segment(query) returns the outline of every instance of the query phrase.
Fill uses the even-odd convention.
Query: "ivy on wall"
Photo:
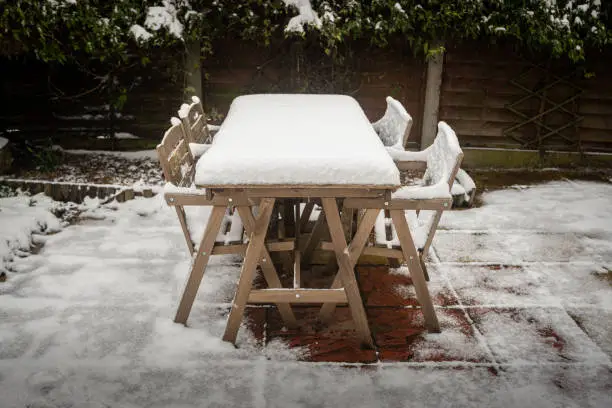
[[[95,89],[107,92],[115,107],[120,110],[130,87],[122,78],[129,67],[149,64],[152,55],[162,52],[177,54],[175,70],[182,71],[180,55],[185,53],[190,43],[199,42],[204,56],[215,52],[214,46],[223,38],[243,38],[264,45],[287,38],[300,39],[316,45],[330,55],[341,59],[345,44],[355,41],[365,42],[382,48],[400,42],[420,57],[428,57],[443,50],[444,45],[474,39],[495,41],[499,39],[510,39],[522,49],[557,58],[567,58],[575,63],[598,57],[592,50],[600,50],[610,44],[612,37],[612,2],[596,0],[241,0],[14,0],[4,3],[0,13],[0,55],[19,58],[27,55],[52,64],[72,64],[95,79]]]

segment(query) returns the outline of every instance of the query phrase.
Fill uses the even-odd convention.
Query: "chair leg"
[[[406,219],[405,214],[403,210],[391,210],[390,212],[393,223],[396,229],[404,257],[409,269],[413,282],[418,300],[421,305],[427,327],[430,332],[440,332],[440,328],[431,297],[428,290],[418,253],[413,241]]]
[[[226,210],[226,206],[214,206],[205,231],[205,232],[199,247],[188,279],[185,286],[176,314],[174,321],[178,323],[186,324],[189,315],[207,265]]]

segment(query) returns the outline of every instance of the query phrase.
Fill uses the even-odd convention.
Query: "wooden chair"
[[[192,104],[182,104],[178,112],[179,117],[182,121],[186,138],[189,143],[189,147],[194,157],[197,158],[206,152],[211,146],[212,136],[210,131],[206,122],[206,117],[200,99],[196,96],[192,96]]]
[[[424,314],[427,327],[431,332],[439,332],[439,325],[427,286],[426,270],[424,260],[430,247],[443,211],[450,208],[452,203],[451,188],[462,160],[463,154],[454,131],[445,122],[439,122],[438,127],[438,134],[432,145],[422,152],[402,152],[403,160],[397,161],[398,167],[406,169],[426,169],[421,185],[402,187],[385,200],[363,199],[344,199],[344,208],[373,209],[380,209],[374,228],[375,234],[375,245],[364,248],[363,255],[375,255],[404,260],[408,267],[413,281],[417,297]]]
[[[211,255],[245,254],[247,247],[245,240],[245,229],[239,211],[235,210],[236,206],[252,205],[250,202],[238,202],[226,196],[211,196],[203,189],[196,189],[193,184],[195,172],[195,161],[189,149],[182,122],[176,118],[171,119],[172,125],[165,133],[161,142],[156,148],[167,183],[164,187],[164,197],[168,205],[175,207],[189,251],[193,258],[192,266],[179,303],[174,322],[185,324],[187,320]],[[260,265],[269,288],[281,288],[282,286],[274,265],[264,260]],[[290,306],[286,303],[276,303],[281,316],[288,327],[295,327],[297,323]],[[278,241],[266,244],[266,250],[272,252],[294,250],[294,241]],[[246,231],[252,230],[254,225],[247,225]],[[206,234],[209,230],[213,234]],[[215,237],[214,240],[207,237]]]
[[[392,194],[391,202],[393,205],[416,200],[452,200],[451,191],[461,164],[463,154],[455,133],[445,122],[439,122],[438,127],[438,134],[432,145],[423,151],[419,152],[402,152],[402,160],[395,160],[399,167],[416,169],[425,167],[425,174],[420,185],[403,187]],[[406,217],[416,246],[419,252],[419,259],[427,280],[429,280],[424,262],[432,242],[443,211],[450,208],[451,204],[444,201],[440,208],[433,210],[422,209],[424,210],[406,211]],[[375,226],[375,240],[377,246],[387,248],[399,248],[400,244],[397,231],[392,221],[381,212]],[[400,252],[391,252],[391,258],[397,258]]]
[[[156,148],[165,179],[167,183],[164,189],[168,204],[174,206],[190,253],[194,253],[204,233],[204,229],[210,216],[210,207],[213,203],[204,190],[192,188],[195,171],[195,160],[188,146],[183,124],[180,120],[173,118],[172,125],[165,133],[161,142]],[[234,245],[234,250],[227,248],[216,252],[221,253],[240,253],[244,229],[239,215],[229,209],[223,217],[220,231],[215,242],[216,247]]]
[[[401,103],[388,95],[386,99],[387,105],[386,111],[382,118],[372,124],[384,145],[390,148],[404,150],[411,128],[413,120]]]

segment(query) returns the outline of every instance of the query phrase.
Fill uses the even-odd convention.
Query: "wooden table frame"
[[[348,197],[378,199],[389,196],[391,189],[385,186],[374,188],[370,186],[363,188],[324,188],[308,186],[299,188],[234,188],[213,189],[213,209],[198,251],[195,257],[174,321],[185,324],[206,268],[226,205],[235,205],[249,237],[237,287],[223,337],[224,341],[235,342],[242,317],[247,303],[276,303],[287,327],[295,327],[297,322],[289,304],[318,303],[330,305],[348,303],[360,341],[364,347],[373,348],[373,342],[354,271],[356,263],[366,244],[379,210],[368,210],[357,227],[355,236],[347,243],[337,201]],[[265,244],[265,240],[276,199],[297,198],[315,197],[321,201],[324,217],[320,218],[327,224],[338,267],[338,273],[332,287],[328,289],[301,288],[300,247],[294,248],[294,288],[281,288],[280,281]],[[258,264],[261,268],[269,288],[256,290],[251,288]],[[327,321],[333,311],[332,306],[322,307],[321,317]],[[256,202],[259,207],[258,216],[253,216],[252,207]],[[298,235],[301,218],[296,229]],[[301,216],[308,215],[308,209]],[[312,209],[312,204],[306,207]]]

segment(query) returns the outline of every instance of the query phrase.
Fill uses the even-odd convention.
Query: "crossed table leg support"
[[[254,217],[250,207],[246,205],[236,206],[245,227],[250,237],[242,267],[239,281],[228,319],[223,339],[235,343],[238,330],[247,303],[276,303],[286,325],[293,328],[297,324],[290,306],[291,303],[318,303],[329,304],[348,303],[361,343],[368,348],[374,346],[354,272],[355,263],[364,247],[375,220],[377,211],[371,211],[362,221],[358,228],[356,237],[349,246],[346,241],[337,204],[335,198],[323,198],[322,203],[333,244],[339,269],[334,287],[327,289],[307,289],[299,287],[299,250],[296,250],[297,260],[295,267],[296,277],[293,288],[282,288],[278,276],[265,245],[265,239],[275,202],[275,198],[265,198],[260,201],[258,217]],[[225,210],[225,206],[214,206],[206,230],[199,247],[174,322],[184,323],[186,322],[211,253]],[[260,265],[270,289],[253,290],[252,285],[258,263]]]

